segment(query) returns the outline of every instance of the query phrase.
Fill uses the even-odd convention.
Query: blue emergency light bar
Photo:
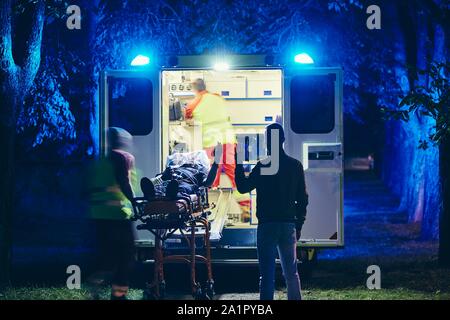
[[[314,64],[314,61],[311,56],[310,56],[306,53],[302,53],[295,55],[294,60],[296,63],[303,64]]]
[[[148,65],[150,62],[150,58],[146,56],[142,55],[138,55],[132,60],[131,65],[132,66],[141,66]]]

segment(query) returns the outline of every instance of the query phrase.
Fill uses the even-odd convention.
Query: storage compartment
[[[207,81],[205,78],[205,82],[207,82],[207,88],[211,93],[215,93],[220,95],[226,99],[241,99],[246,97],[246,80],[242,78],[238,78],[233,80],[225,81]]]
[[[259,99],[266,98],[281,98],[282,94],[281,81],[267,80],[262,80],[248,79],[248,93],[247,98],[255,98]]]
[[[281,100],[235,100],[231,101],[227,101],[230,116],[232,123],[236,126],[241,126],[256,125],[265,126],[276,121],[276,117],[281,115]]]

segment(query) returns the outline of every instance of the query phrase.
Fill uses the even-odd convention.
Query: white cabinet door
[[[274,80],[253,80],[251,78],[248,82],[248,98],[281,98],[281,82]]]
[[[235,79],[231,81],[209,81],[206,83],[208,91],[212,93],[216,93],[220,95],[224,98],[230,98],[241,99],[246,97],[246,86],[245,79]]]

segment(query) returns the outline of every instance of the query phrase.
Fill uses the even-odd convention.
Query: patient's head
[[[269,154],[272,154],[272,151],[277,152],[281,151],[285,138],[284,130],[281,124],[277,123],[272,123],[266,127],[266,139],[267,149]]]
[[[182,153],[178,152],[172,154],[167,157],[166,167],[175,169],[183,166],[187,166],[194,167],[203,172],[208,172],[210,168],[210,162],[208,156],[204,150],[198,150],[200,151],[186,152]]]

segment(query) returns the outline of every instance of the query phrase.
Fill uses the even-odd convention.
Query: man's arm
[[[235,148],[235,161],[236,165],[235,170],[235,179],[237,190],[241,193],[248,193],[252,191],[252,190],[256,188],[257,180],[258,175],[259,177],[260,171],[260,166],[259,161],[257,164],[252,170],[249,176],[245,176],[244,169],[243,165],[238,163],[237,158],[237,151]]]
[[[223,147],[221,143],[218,143],[213,151],[214,161],[208,173],[207,177],[203,183],[203,186],[209,188],[213,183],[217,175],[218,167],[218,165],[222,159],[223,151]]]
[[[298,179],[298,185],[296,197],[295,202],[296,200],[296,225],[298,236],[299,237],[300,232],[306,218],[307,209],[308,201],[308,195],[306,189],[305,177],[303,167],[301,163],[300,165]]]
[[[198,105],[200,103],[201,97],[202,96],[198,96],[194,98],[194,100],[189,103],[184,111],[185,113],[185,118],[188,119],[192,119],[193,117],[193,113],[195,109]]]
[[[133,190],[131,184],[131,179],[130,172],[132,168],[132,164],[128,164],[124,156],[118,153],[112,152],[111,157],[113,161],[115,169],[115,174],[117,182],[122,192],[127,198],[128,200],[133,201],[134,195]]]
[[[217,175],[218,168],[218,164],[215,162],[214,162],[211,167],[206,179],[205,180],[203,183],[203,186],[209,188],[213,183]]]

